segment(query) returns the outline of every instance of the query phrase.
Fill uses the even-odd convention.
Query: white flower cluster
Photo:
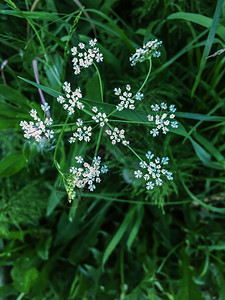
[[[155,185],[160,186],[163,184],[163,180],[161,179],[161,175],[162,175],[166,176],[168,180],[173,180],[172,173],[165,169],[163,166],[168,164],[169,158],[167,157],[162,157],[161,159],[158,157],[153,160],[154,154],[152,154],[150,150],[146,154],[148,161],[149,162],[143,161],[140,162],[140,167],[144,170],[142,171],[138,170],[134,172],[135,177],[138,178],[143,178],[146,182],[146,190],[150,190],[154,189]]]
[[[150,58],[151,57],[159,57],[161,56],[161,52],[159,51],[158,50],[162,43],[162,41],[159,41],[156,39],[152,41],[148,41],[144,46],[143,44],[143,48],[136,49],[136,51],[129,59],[131,63],[131,66],[135,66],[138,62],[140,63]]]
[[[63,104],[63,108],[68,111],[68,114],[71,115],[75,113],[75,107],[77,107],[79,109],[83,109],[84,107],[83,103],[78,100],[81,98],[82,98],[82,96],[80,88],[78,88],[73,92],[71,91],[71,87],[70,83],[66,82],[64,82],[63,90],[66,92],[66,100],[62,95],[58,96],[57,101],[61,104]],[[68,104],[67,102],[68,100]]]
[[[105,165],[101,166],[101,158],[102,157],[98,156],[93,159],[91,166],[89,163],[85,162],[82,156],[77,156],[75,157],[77,164],[83,164],[83,166],[79,167],[75,166],[71,167],[70,171],[71,175],[68,182],[67,183],[67,190],[69,197],[69,201],[73,200],[76,194],[74,191],[75,187],[81,189],[86,187],[87,186],[90,191],[94,191],[96,187],[95,183],[101,183],[100,174],[104,174],[108,172],[108,168],[107,165]]]
[[[98,111],[97,107],[93,107],[92,110],[96,115],[92,116],[92,119],[97,123],[99,123],[99,126],[102,127],[104,126],[107,121],[108,123],[108,119],[106,114],[104,113],[98,112]]]
[[[148,115],[147,117],[149,122],[154,122],[157,127],[150,130],[150,134],[154,136],[152,137],[157,137],[155,136],[159,135],[159,130],[161,129],[163,133],[164,134],[165,134],[169,131],[168,127],[169,125],[173,128],[178,128],[178,122],[176,121],[174,121],[175,115],[176,114],[174,114],[176,110],[175,105],[171,105],[169,106],[169,110],[168,112],[167,104],[163,102],[159,106],[158,104],[152,105],[151,106],[152,111],[158,112],[159,110],[160,114],[158,116],[158,114],[154,116],[152,115]],[[162,111],[167,111],[167,113],[166,113]]]
[[[126,146],[129,145],[129,141],[126,141],[125,138],[125,131],[124,129],[120,130],[116,127],[112,131],[108,129],[105,131],[110,137],[112,144],[115,145],[117,143],[123,142],[121,143]]]
[[[86,49],[86,45],[84,43],[80,43],[79,42],[78,47],[73,47],[71,50],[72,54],[74,57],[72,60],[73,64],[74,74],[76,75],[80,74],[82,68],[87,68],[93,64],[94,60],[98,63],[103,61],[103,54],[99,52],[99,48],[95,47],[96,45],[97,39],[95,38],[94,40],[90,40],[89,43],[89,47],[91,48]]]
[[[114,91],[115,95],[119,96],[119,98],[121,101],[116,107],[118,111],[122,111],[124,108],[128,108],[129,109],[134,110],[135,108],[134,104],[135,102],[134,98],[139,101],[142,100],[142,99],[144,95],[140,92],[136,93],[132,98],[131,87],[128,83],[128,85],[126,85],[126,92],[125,90],[122,94],[121,88],[115,88]]]
[[[30,121],[29,123],[25,121],[20,121],[20,125],[24,131],[24,137],[28,139],[32,137],[38,142],[39,142],[45,137],[48,139],[52,139],[54,136],[54,131],[46,128],[46,126],[52,125],[53,121],[52,118],[47,118],[43,121],[38,117],[37,112],[35,109],[31,109],[30,114],[30,116],[37,122]],[[42,110],[45,112],[49,110],[51,108],[50,107],[47,102],[43,105],[41,105]]]
[[[90,138],[92,134],[92,127],[90,126],[83,126],[83,120],[79,118],[80,119],[77,119],[76,125],[78,126],[77,130],[73,134],[73,136],[69,138],[69,142],[71,143],[75,143],[76,140],[80,141],[84,140],[86,142],[90,142],[91,139]]]

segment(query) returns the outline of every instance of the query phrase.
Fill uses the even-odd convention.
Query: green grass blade
[[[102,263],[103,268],[104,266],[107,261],[109,257],[115,249],[120,241],[124,235],[126,231],[131,223],[134,214],[136,209],[136,206],[134,206],[126,215],[122,223],[107,247],[104,253]]]
[[[213,22],[212,18],[207,17],[203,15],[191,13],[182,12],[178,12],[172,14],[167,17],[167,20],[179,20],[189,21],[200,25],[206,28],[211,28]],[[225,40],[225,26],[218,24],[216,31],[216,32],[224,42]],[[222,2],[223,4],[223,0],[219,2]]]
[[[194,94],[196,89],[198,86],[201,79],[201,76],[204,69],[207,61],[206,59],[209,55],[212,45],[216,33],[216,29],[218,24],[221,11],[224,0],[218,0],[215,12],[212,23],[206,42],[202,57],[200,63],[200,65],[199,70],[197,75],[191,92],[191,94],[192,98]]]

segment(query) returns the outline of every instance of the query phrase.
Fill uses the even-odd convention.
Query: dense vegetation
[[[161,299],[178,300],[225,299],[225,239],[224,235],[225,223],[225,165],[224,150],[225,116],[224,56],[225,30],[225,1],[126,0],[40,1],[20,1],[3,0],[0,5],[0,59],[1,67],[0,90],[0,194],[0,299],[69,299],[130,300]],[[119,144],[113,145],[101,127],[95,130],[89,143],[82,142],[68,143],[74,129],[77,117],[81,116],[88,123],[88,115],[80,111],[67,122],[67,113],[57,100],[65,81],[71,82],[73,89],[79,86],[88,107],[95,106],[109,114],[119,102],[113,90],[130,84],[133,90],[138,91],[149,72],[149,61],[142,62],[131,68],[129,57],[144,44],[154,39],[162,40],[161,57],[152,59],[151,73],[141,92],[145,95],[134,111],[126,109],[113,115],[111,124],[125,129],[130,147]],[[102,181],[92,193],[86,188],[77,191],[74,200],[68,202],[69,171],[77,155],[81,155],[90,163],[94,156],[100,155],[110,171],[101,175]],[[159,157],[169,157],[168,169],[173,173],[173,180],[165,180],[163,185],[147,191],[144,181],[135,178],[134,171],[138,169],[137,156],[143,158],[149,149]],[[38,143],[32,138],[26,139],[19,123],[24,120],[32,121],[28,111],[35,109],[41,114],[40,90],[51,107],[51,116],[54,121],[54,138],[50,141],[43,139]],[[177,107],[176,119],[179,123],[178,127],[156,137],[149,134],[151,124],[146,117],[151,111],[150,106],[164,102]],[[71,61],[71,48],[95,38],[99,41],[98,46],[104,58],[103,62],[83,70],[79,76],[75,76]],[[37,64],[40,85],[34,75],[34,64]]]

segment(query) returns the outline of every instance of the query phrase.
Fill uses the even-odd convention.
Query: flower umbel
[[[92,134],[92,127],[90,126],[83,126],[83,122],[82,119],[77,119],[76,125],[78,126],[77,130],[73,134],[73,136],[69,138],[69,142],[71,143],[75,143],[77,139],[79,141],[85,140],[83,141],[87,142],[90,142],[91,139],[90,138]]]
[[[105,165],[101,166],[101,158],[100,156],[94,157],[94,158],[91,164],[84,162],[83,157],[81,156],[76,156],[75,158],[76,160],[76,166],[71,167],[70,171],[71,175],[68,177],[67,182],[67,190],[69,198],[69,202],[70,202],[75,198],[76,194],[77,193],[73,190],[76,188],[82,189],[86,187],[90,190],[88,191],[93,191],[96,187],[95,183],[99,183],[101,182],[100,175],[108,172],[108,167]],[[78,165],[81,165],[81,167],[77,166]]]
[[[94,61],[98,63],[103,61],[103,57],[102,53],[99,52],[99,48],[96,47],[97,40],[96,38],[94,39],[89,41],[89,45],[88,47],[83,43],[79,43],[77,47],[73,47],[71,50],[72,54],[74,57],[72,60],[73,64],[74,74],[76,75],[80,74],[81,70],[81,69],[90,67],[94,62]]]
[[[167,106],[167,104],[163,102],[159,106],[158,104],[152,105],[151,106],[152,111],[157,112],[159,112],[159,114],[154,115],[156,116],[150,115],[147,116],[148,120],[149,121],[154,123],[157,127],[150,130],[150,134],[154,137],[156,137],[158,134],[159,136],[159,130],[161,129],[163,134],[166,134],[169,130],[168,126],[170,126],[173,128],[178,128],[178,122],[176,121],[174,121],[175,115],[176,114],[174,114],[176,110],[175,105],[170,105],[168,109]]]
[[[161,56],[161,52],[158,50],[162,43],[162,41],[159,41],[156,39],[152,41],[148,41],[144,46],[143,44],[143,48],[136,49],[136,51],[129,59],[131,63],[131,66],[135,66],[138,62],[140,63],[152,57],[157,57],[157,58]]]
[[[135,109],[134,102],[135,104],[135,100],[139,100],[138,101],[142,100],[142,99],[144,95],[140,92],[136,93],[136,95],[132,96],[133,95],[131,91],[131,87],[128,83],[128,85],[126,85],[126,89],[122,94],[121,88],[115,88],[114,90],[114,94],[117,96],[119,96],[119,98],[121,101],[116,107],[118,111],[122,111],[125,107],[126,108],[133,110]]]
[[[78,100],[82,98],[82,96],[80,88],[76,88],[76,89],[73,93],[71,90],[71,84],[67,82],[64,82],[63,90],[64,90],[66,94],[66,98],[65,99],[62,95],[58,96],[57,101],[61,104],[63,104],[63,108],[68,111],[68,114],[71,115],[75,113],[75,107],[79,108],[77,109],[82,109],[84,108],[84,104]]]
[[[102,127],[104,126],[107,121],[108,123],[108,119],[106,114],[104,113],[98,112],[98,111],[97,107],[93,107],[92,110],[96,115],[92,116],[92,119],[97,123],[99,123],[99,126]]]
[[[168,164],[169,157],[162,157],[161,159],[158,157],[154,159],[153,160],[154,154],[152,154],[150,150],[146,153],[146,157],[148,160],[148,162],[144,161],[141,161],[139,165],[144,170],[140,171],[141,170],[134,171],[134,174],[136,178],[143,178],[146,182],[146,189],[148,190],[152,190],[156,186],[160,186],[163,184],[163,180],[161,178],[162,176],[167,178],[169,180],[173,180],[172,173],[173,172],[170,172],[164,168],[164,165]]]
[[[45,120],[44,121],[39,118],[35,109],[31,109],[30,114],[30,116],[37,122],[30,121],[29,123],[26,121],[22,121],[21,120],[20,125],[24,131],[24,137],[28,139],[32,137],[38,142],[39,142],[45,137],[48,139],[52,139],[54,136],[54,131],[46,127],[47,126],[52,125],[53,121],[52,118],[45,118]],[[42,110],[46,112],[46,108],[47,106],[49,111],[50,107],[46,102],[46,106],[42,105],[41,104]]]
[[[129,145],[129,141],[125,140],[125,131],[124,129],[120,130],[116,127],[112,130],[107,129],[105,132],[108,134],[113,145],[117,144],[115,143],[120,143],[120,142],[124,145],[126,146]]]

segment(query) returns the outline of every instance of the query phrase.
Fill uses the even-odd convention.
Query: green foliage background
[[[0,299],[69,299],[130,300],[161,299],[178,300],[225,299],[224,257],[225,241],[224,233],[225,203],[224,179],[225,169],[224,149],[225,117],[224,54],[206,58],[225,46],[225,1],[146,0],[122,1],[115,0],[51,1],[17,1],[5,0],[0,3],[0,63],[7,62],[1,69],[0,88],[0,251]],[[94,193],[82,192],[72,204],[68,204],[66,192],[53,162],[52,151],[54,145],[35,145],[24,139],[19,123],[26,118],[31,108],[39,108],[40,99],[35,82],[31,61],[38,55],[40,83],[44,86],[45,96],[53,109],[53,118],[62,125],[66,117],[56,100],[56,95],[61,92],[62,83],[66,80],[77,86],[70,62],[70,48],[80,41],[86,41],[96,35],[104,58],[104,63],[99,67],[103,81],[106,103],[103,108],[107,111],[116,101],[112,92],[114,86],[123,86],[129,83],[138,89],[145,78],[148,67],[143,63],[131,69],[128,59],[134,50],[149,40],[157,38],[163,41],[162,56],[154,61],[151,77],[144,89],[145,98],[135,113],[125,112],[121,115],[129,137],[135,139],[134,146],[143,156],[149,149],[161,156],[168,155],[175,180],[150,194],[133,178],[132,171],[136,165],[132,153],[121,147],[116,148],[104,138],[99,150],[109,166],[110,172]],[[150,104],[162,101],[176,105],[178,109],[176,116],[180,124],[179,130],[155,140],[149,136],[145,116]],[[57,158],[65,171],[72,165],[75,153],[92,156],[95,144],[69,147],[67,143],[61,143]],[[89,69],[79,77],[79,83],[87,98],[99,105],[99,91],[96,73]],[[79,3],[86,8],[79,17]]]

